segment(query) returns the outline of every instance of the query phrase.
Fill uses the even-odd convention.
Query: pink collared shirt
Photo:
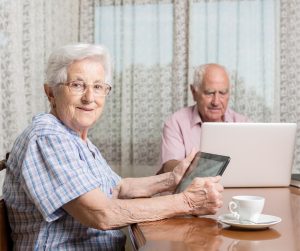
[[[198,110],[196,105],[192,106],[186,107],[179,110],[170,116],[166,121],[164,125],[162,138],[161,149],[161,165],[170,160],[183,160],[191,151],[194,146],[198,151],[200,149],[200,145],[201,125],[202,121],[199,115]],[[242,115],[237,113],[230,109],[227,109],[225,113],[225,122],[249,122],[248,118]]]

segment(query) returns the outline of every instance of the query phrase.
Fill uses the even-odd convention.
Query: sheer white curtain
[[[30,121],[33,115],[48,108],[42,87],[44,80],[44,67],[48,56],[54,47],[78,41],[104,43],[113,53],[116,70],[113,93],[108,99],[104,117],[92,131],[91,138],[100,148],[104,155],[120,174],[138,176],[154,173],[159,155],[159,143],[162,124],[166,117],[179,108],[192,103],[188,88],[194,67],[199,64],[214,61],[225,65],[232,72],[234,85],[231,101],[231,105],[234,109],[247,115],[254,121],[279,121],[296,122],[300,121],[299,86],[300,53],[298,40],[300,32],[300,3],[296,1],[280,0],[208,1],[134,0],[113,1],[85,0],[17,0],[11,1],[1,0],[0,5],[0,75],[1,129],[0,154],[3,158],[17,136]],[[300,172],[300,135],[298,131],[295,170]]]
[[[264,1],[258,0],[253,0],[249,1],[195,1],[191,2],[190,11],[190,63],[192,66],[210,62],[217,62],[226,66],[228,70],[232,73],[233,91],[231,98],[231,106],[240,112],[247,115],[254,121],[280,121],[279,104],[279,79],[277,73],[279,70],[279,15],[280,5],[279,1],[269,0]]]
[[[112,4],[105,1],[96,7],[95,30],[95,41],[106,45],[113,55],[115,63],[115,75],[112,94],[108,99],[104,117],[92,133],[93,140],[99,143],[102,152],[119,171],[123,176],[132,175],[137,176],[154,173],[154,167],[158,161],[161,124],[166,116],[172,112],[172,81],[174,77],[172,73],[173,27],[173,5],[167,2],[156,4],[129,4],[122,2],[123,4]]]
[[[193,103],[189,89],[193,74],[194,67],[204,63],[215,62],[225,65],[231,73],[233,86],[230,105],[233,109],[250,117],[252,121],[276,122],[283,121],[281,114],[280,71],[280,2],[275,0],[215,1],[194,0],[186,1],[93,1],[88,1],[95,11],[95,22],[93,27],[95,34],[94,41],[106,45],[112,53],[115,61],[114,91],[108,99],[106,110],[102,120],[93,130],[92,137],[106,157],[122,175],[144,175],[153,173],[157,167],[162,124],[166,117],[179,108]],[[295,122],[294,116],[285,121]]]
[[[299,127],[300,121],[300,78],[299,80],[300,72],[300,43],[298,42],[300,38],[300,2],[298,1],[281,0],[280,22],[281,20],[280,29],[280,80],[280,113],[281,121],[285,121],[287,122],[291,121],[298,122],[296,144],[295,159],[294,172],[300,173],[300,131]]]
[[[10,150],[13,142],[17,136],[31,120],[32,116],[37,113],[47,110],[47,101],[45,97],[43,89],[45,64],[48,56],[54,47],[68,43],[78,41],[78,26],[79,4],[71,0],[60,2],[62,1],[20,0],[14,1],[0,1],[0,86],[1,84],[0,92],[1,112],[0,121],[1,127],[0,134],[1,138],[0,145],[0,150],[2,158],[4,157],[6,152]]]
[[[0,104],[1,108],[0,119],[1,130],[0,131],[0,158],[4,158],[6,152],[10,151],[13,143],[18,135],[29,123],[33,115],[39,112],[44,112],[48,110],[47,100],[46,100],[43,89],[45,64],[49,53],[56,47],[65,44],[78,41],[79,27],[79,5],[78,1],[72,0],[67,0],[63,1],[57,0],[16,0],[12,1],[0,0]],[[2,182],[4,175],[1,173],[0,182],[0,192],[2,189]]]

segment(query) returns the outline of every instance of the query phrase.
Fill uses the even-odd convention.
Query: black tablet
[[[198,152],[195,156],[190,166],[180,183],[177,187],[175,192],[178,193],[183,191],[192,181],[195,177],[208,177],[222,175],[230,160],[230,157],[228,156],[219,155],[210,153],[202,152]]]

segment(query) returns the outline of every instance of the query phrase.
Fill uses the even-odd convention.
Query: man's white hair
[[[197,67],[194,72],[193,85],[196,89],[200,88],[203,83],[203,80],[206,73],[206,69],[211,66],[218,66],[218,67],[223,69],[226,73],[229,80],[229,74],[227,70],[224,66],[218,64],[212,63],[207,63],[209,64],[204,64]]]

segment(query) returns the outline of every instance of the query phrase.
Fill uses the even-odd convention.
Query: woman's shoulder
[[[53,115],[49,113],[41,113],[33,117],[32,122],[27,129],[30,132],[35,135],[39,137],[48,135],[49,136],[54,134],[55,135],[59,135],[63,136],[68,134],[68,130],[64,124],[56,117]]]

